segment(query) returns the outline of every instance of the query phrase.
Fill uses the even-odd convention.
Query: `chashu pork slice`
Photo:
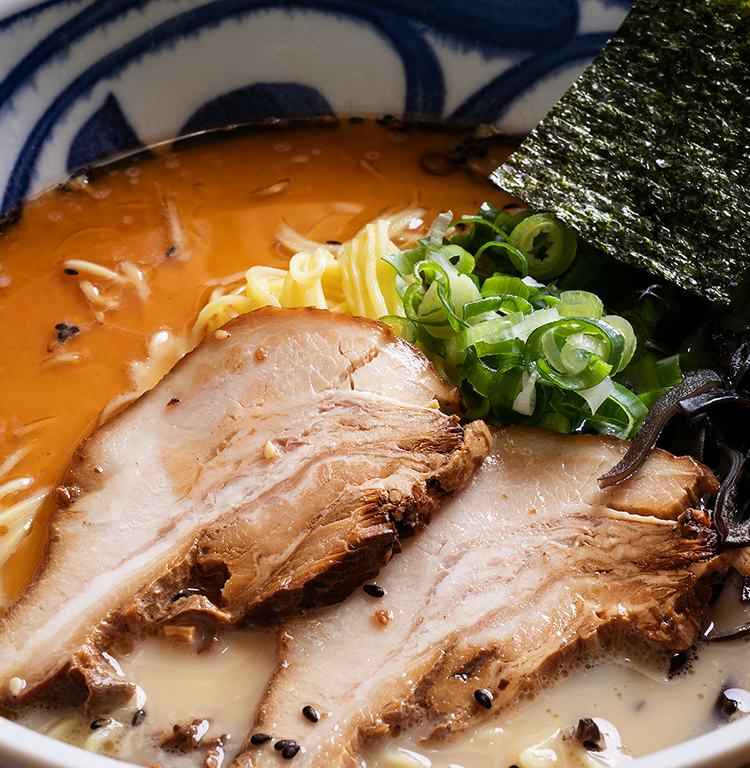
[[[286,738],[298,744],[294,768],[339,768],[359,765],[358,750],[367,740],[423,724],[434,739],[444,738],[499,711],[522,693],[529,693],[588,643],[613,644],[628,629],[666,648],[683,649],[690,645],[710,594],[709,575],[724,562],[715,552],[717,539],[704,513],[690,509],[705,494],[718,488],[712,473],[692,460],[656,450],[639,473],[620,485],[601,490],[596,479],[623,455],[628,444],[615,438],[586,435],[566,436],[526,426],[494,430],[493,450],[467,488],[446,504],[425,533],[408,541],[378,577],[376,585],[386,591],[380,598],[360,589],[345,602],[282,624],[278,667],[260,707],[254,731],[273,737],[265,744],[253,744],[250,736],[232,768],[282,766],[283,758],[273,745]],[[312,723],[301,712],[308,704],[321,716]]]
[[[0,622],[0,676],[6,702],[25,685],[21,699],[86,700],[91,713],[129,697],[133,687],[119,676],[102,650],[115,638],[152,622],[184,623],[187,635],[207,623],[210,640],[215,626],[267,621],[342,599],[365,579],[374,576],[398,546],[399,537],[424,527],[434,509],[451,493],[466,484],[490,449],[490,435],[481,421],[465,427],[437,407],[456,405],[457,391],[441,379],[421,354],[380,323],[321,310],[265,308],[236,319],[184,358],[158,385],[84,441],[75,454],[63,489],[69,501],[55,513],[47,557],[34,581]]]

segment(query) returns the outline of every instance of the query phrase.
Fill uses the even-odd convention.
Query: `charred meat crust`
[[[279,664],[257,715],[256,730],[293,739],[302,747],[295,764],[300,768],[341,768],[358,765],[362,742],[428,722],[432,739],[444,739],[501,711],[521,695],[534,692],[587,650],[617,647],[625,638],[673,651],[687,648],[697,633],[710,596],[712,583],[727,567],[727,557],[717,551],[717,536],[707,512],[690,508],[691,503],[718,486],[711,472],[691,459],[655,451],[641,472],[616,488],[600,489],[595,478],[624,453],[628,444],[613,438],[559,435],[528,427],[493,429],[493,450],[471,483],[444,506],[421,536],[408,541],[377,578],[385,596],[377,602],[397,617],[384,626],[372,621],[372,600],[362,591],[343,603],[284,623],[278,650]],[[273,758],[248,740],[232,768],[273,766]],[[303,703],[312,703],[324,716],[313,726],[295,714]],[[345,649],[346,656],[361,659],[358,665],[339,664]]]
[[[265,308],[231,321],[227,338],[208,337],[152,390],[92,434],[77,450],[60,494],[46,558],[34,582],[0,622],[0,685],[9,704],[44,695],[45,683],[53,680],[60,699],[66,682],[74,699],[85,689],[89,714],[123,698],[130,689],[99,653],[124,633],[134,633],[155,621],[171,627],[170,634],[207,645],[219,626],[271,621],[342,599],[364,580],[373,577],[399,547],[400,538],[424,527],[441,501],[468,482],[489,450],[489,436],[483,423],[464,426],[434,406],[455,407],[459,401],[456,388],[442,380],[417,350],[399,339],[384,324],[320,310]],[[8,699],[8,680],[17,674],[26,680],[23,697]]]

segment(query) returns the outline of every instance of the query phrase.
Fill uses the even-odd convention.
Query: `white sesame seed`
[[[269,440],[264,444],[263,451],[264,457],[268,460],[273,460],[279,457],[279,452],[275,445]]]
[[[9,692],[14,698],[19,696],[26,687],[26,682],[24,679],[17,677],[12,677],[9,682]]]

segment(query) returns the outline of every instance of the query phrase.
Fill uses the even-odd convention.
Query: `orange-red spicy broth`
[[[421,204],[431,217],[450,208],[458,215],[474,212],[488,195],[499,206],[511,201],[467,169],[452,171],[443,154],[428,149],[455,147],[461,137],[454,132],[435,132],[420,126],[396,127],[369,121],[344,122],[292,130],[264,130],[161,152],[155,158],[111,168],[90,182],[81,177],[65,188],[53,189],[27,204],[20,221],[3,229],[0,239],[0,467],[28,445],[28,451],[0,481],[28,477],[21,494],[8,496],[6,504],[34,491],[58,486],[76,445],[95,427],[107,404],[133,388],[131,363],[146,359],[148,341],[160,329],[186,335],[214,287],[234,281],[253,265],[285,267],[291,254],[278,247],[278,232],[284,222],[311,239],[344,241],[377,215]],[[7,596],[16,595],[28,581],[40,559],[53,504],[51,495],[15,553],[2,569],[2,585]],[[69,262],[80,258],[117,273],[117,281],[76,271]],[[419,166],[426,151],[433,174]]]

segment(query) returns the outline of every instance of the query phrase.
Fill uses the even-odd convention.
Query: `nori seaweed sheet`
[[[618,31],[588,69],[506,163],[491,175],[493,181],[537,210],[552,211],[578,231],[583,240],[628,263],[645,268],[707,298],[725,303],[740,297],[750,261],[750,2],[735,0],[638,0]]]

